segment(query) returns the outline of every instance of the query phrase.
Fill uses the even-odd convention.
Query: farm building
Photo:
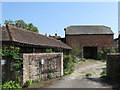
[[[48,35],[50,36],[48,37],[51,37],[61,41],[64,43],[65,43],[65,38],[57,35],[57,33],[55,33],[55,36]]]
[[[22,62],[24,62],[24,63],[21,68],[22,68],[21,71],[20,77],[22,81],[29,79],[29,76],[31,79],[42,78],[42,75],[47,77],[46,75],[51,72],[51,73],[58,72],[59,75],[62,75],[63,55],[64,54],[69,54],[69,52],[72,48],[67,45],[59,40],[57,40],[53,38],[48,37],[37,33],[25,30],[14,26],[9,25],[5,25],[7,26],[2,27],[2,40],[1,39],[0,41],[2,41],[2,47],[3,46],[5,45],[9,47],[9,46],[13,46],[20,47],[20,57],[24,58]],[[4,75],[2,75],[3,81],[2,83],[5,83],[5,81],[14,80],[15,80],[16,74],[16,73],[11,71],[11,64],[14,63],[10,59],[11,56],[7,56],[9,57],[5,57],[1,58],[7,63],[4,63],[2,66],[2,71]],[[57,53],[45,53],[46,51],[46,49],[52,49],[52,50]],[[42,64],[41,63],[42,61],[40,60],[44,59],[44,68],[41,68]],[[27,57],[30,56],[29,58],[25,58],[26,56],[27,54]],[[30,73],[30,72],[34,72],[35,73]],[[32,60],[31,58],[32,56]],[[15,69],[14,71],[16,71]],[[27,78],[25,77],[27,76]],[[27,60],[28,59],[30,60]],[[27,72],[27,75],[26,74]]]
[[[91,26],[68,26],[68,27],[63,30],[65,30],[65,34],[66,44],[67,44],[73,48],[78,48],[81,54],[80,53],[80,57],[88,58],[92,59],[96,59],[97,57],[97,51],[106,47],[112,47],[113,43],[113,37],[114,33],[112,31],[110,27],[104,26],[96,26],[98,25],[94,26],[90,25]]]
[[[2,45],[6,45],[8,46],[13,45],[19,47],[20,47],[20,53],[29,53],[38,52],[36,53],[41,52],[45,52],[46,49],[51,49],[55,52],[61,52],[68,53],[71,48],[72,47],[70,47],[64,43],[59,40],[57,40],[53,38],[48,37],[37,33],[22,29],[14,26],[9,25],[5,25],[7,26],[2,27]]]

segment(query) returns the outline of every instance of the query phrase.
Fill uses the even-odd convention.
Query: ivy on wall
[[[19,54],[20,56],[19,50],[20,52],[20,48],[19,47],[11,46],[5,46],[5,44],[2,48],[1,50],[0,48],[0,55],[2,55],[2,58],[6,60],[7,60],[7,64],[6,65],[7,69],[10,73],[9,74],[12,72],[15,72],[16,75],[19,75],[22,67],[23,62],[23,58],[20,57]],[[7,75],[8,79],[6,80],[9,81],[10,80],[10,76],[11,75]]]

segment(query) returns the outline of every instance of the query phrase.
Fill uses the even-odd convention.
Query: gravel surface
[[[52,85],[51,85],[46,88],[111,88],[111,86],[104,83],[100,81],[100,75],[102,71],[103,68],[106,68],[106,63],[105,63],[98,61],[92,60],[88,60],[85,62],[81,62],[77,63],[75,67],[76,67],[75,71],[70,75],[64,77],[60,80],[56,81],[54,81]],[[87,79],[85,75],[88,73],[91,73],[92,75],[92,76],[88,78]]]

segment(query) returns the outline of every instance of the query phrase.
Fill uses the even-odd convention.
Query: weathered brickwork
[[[23,54],[24,61],[23,62],[23,83],[24,85],[26,81],[30,79],[35,80],[40,79],[44,80],[48,79],[48,74],[51,73],[53,77],[54,78],[58,76],[62,76],[63,74],[63,53],[35,53],[31,54]],[[44,59],[44,64],[41,64],[41,60]]]
[[[107,55],[107,76],[110,80],[115,82],[120,83],[120,53],[115,53],[117,54],[111,54]]]
[[[83,45],[81,46],[97,46],[101,48],[106,47],[110,47],[112,45],[113,41],[113,35],[66,35],[66,43],[72,47],[72,45],[74,45],[79,42]]]
[[[81,56],[81,57],[85,56],[83,54],[83,47],[97,47],[97,50],[102,49],[105,47],[111,47],[113,43],[113,34],[107,35],[92,35],[86,34],[88,35],[66,35],[66,44],[67,44],[73,48],[76,47],[77,44],[80,44],[80,47],[82,52],[80,53],[82,53]]]

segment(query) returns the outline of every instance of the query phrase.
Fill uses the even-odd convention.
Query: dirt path
[[[82,62],[78,62],[80,63],[76,64],[76,68],[75,70],[71,75],[63,77],[62,80],[52,82],[54,83],[48,87],[46,88],[108,88],[112,87],[104,83],[102,83],[100,82],[100,78],[99,78],[103,68],[105,68],[105,64],[107,63],[102,63],[104,62],[89,60],[91,61]],[[85,76],[87,73],[91,73],[92,75],[90,78],[86,78]]]

